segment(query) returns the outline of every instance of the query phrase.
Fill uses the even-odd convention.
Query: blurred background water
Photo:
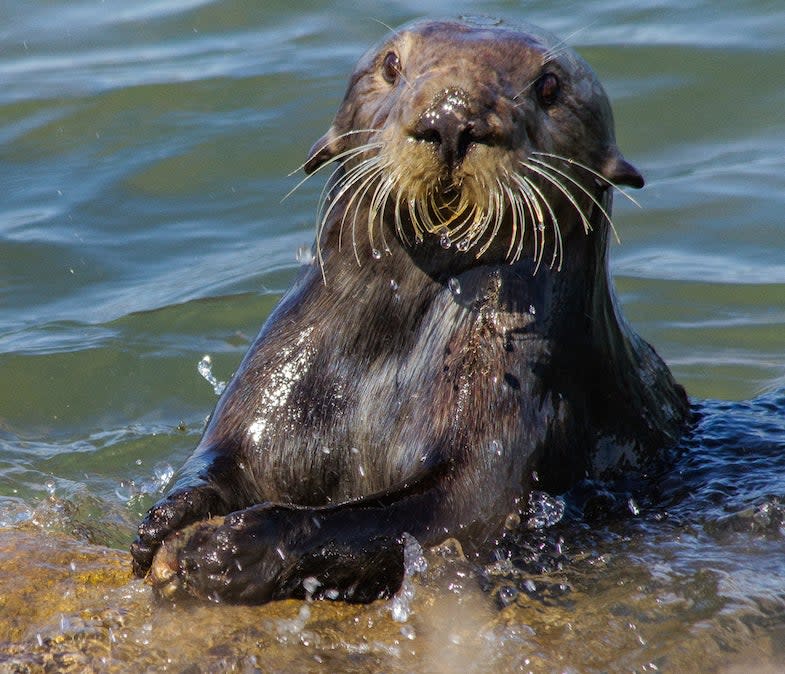
[[[134,525],[196,443],[216,395],[196,366],[209,353],[215,378],[228,379],[256,331],[297,271],[296,250],[311,243],[321,180],[311,180],[282,203],[310,146],[327,129],[357,57],[391,27],[417,17],[483,13],[538,24],[562,36],[594,66],[614,102],[619,146],[647,178],[647,187],[636,195],[640,209],[617,197],[615,219],[622,243],[613,247],[613,271],[627,318],[657,348],[695,399],[743,400],[785,386],[785,7],[780,0],[695,0],[475,2],[461,0],[418,2],[191,0],[6,0],[0,7],[0,525],[12,530],[36,522],[75,538],[125,549]],[[784,476],[766,489],[785,498]]]

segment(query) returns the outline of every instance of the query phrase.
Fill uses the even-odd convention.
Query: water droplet
[[[496,440],[492,440],[490,444],[490,449],[492,453],[498,456],[501,456],[503,450],[503,446],[500,442]]]
[[[416,539],[408,534],[404,534],[404,578],[400,588],[391,601],[390,608],[393,620],[397,622],[406,622],[411,614],[411,602],[416,594],[412,578],[415,574],[423,574],[427,569],[427,561],[424,556],[422,548]]]
[[[399,288],[399,284],[394,280],[396,279],[391,279],[390,282],[390,288],[393,292],[397,292]]]
[[[216,395],[220,395],[225,388],[226,382],[218,381],[212,372],[212,361],[210,355],[204,355],[197,365],[197,370],[202,377],[210,384],[211,384]]]
[[[406,639],[410,640],[414,640],[416,637],[416,633],[414,628],[410,625],[403,625],[400,630],[401,635]]]
[[[153,476],[155,481],[160,488],[165,487],[172,478],[174,474],[174,469],[170,464],[163,462],[158,462],[153,469]]]
[[[297,262],[304,266],[308,266],[313,264],[315,258],[311,246],[302,245],[297,248],[295,256]]]
[[[527,526],[531,529],[541,529],[555,525],[563,518],[565,510],[565,502],[560,498],[551,496],[544,492],[531,492],[529,496],[529,502],[530,516],[527,522]]]
[[[534,305],[530,305],[528,310],[529,312],[532,316],[536,315],[536,307],[535,309]]]
[[[303,579],[302,582],[303,587],[306,593],[306,600],[310,601],[312,598],[314,592],[320,587],[321,583],[313,576],[310,576]]]
[[[515,601],[519,593],[518,589],[513,586],[505,585],[499,588],[498,595],[498,600],[502,606],[508,606]]]
[[[640,509],[636,502],[631,496],[628,500],[628,507],[631,513],[636,516],[640,514]]]
[[[542,222],[538,222],[536,226],[537,230],[540,232],[544,232],[545,228],[545,224]]]
[[[52,480],[47,480],[44,486],[47,492],[50,497],[54,497],[55,496],[55,492],[56,486],[54,481]]]
[[[441,235],[440,240],[440,244],[444,249],[448,249],[451,247],[452,243],[450,238],[448,234],[445,233]]]
[[[381,259],[382,255],[381,251],[375,248],[373,248],[371,252],[373,259],[377,260]]]
[[[115,490],[115,495],[119,501],[126,504],[130,502],[138,492],[135,484],[133,480],[121,480],[118,486]]]
[[[305,622],[311,617],[311,612],[310,608],[306,605],[302,605],[299,610],[298,614],[298,618],[304,628]]]
[[[467,238],[465,238],[458,242],[457,246],[456,246],[458,250],[462,252],[466,252],[469,249],[470,245],[470,240]]]
[[[456,277],[451,277],[448,282],[448,287],[451,292],[456,296],[461,294],[461,286],[459,281]]]

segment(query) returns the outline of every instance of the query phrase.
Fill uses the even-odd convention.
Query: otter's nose
[[[456,168],[463,160],[473,143],[487,142],[486,135],[482,130],[485,125],[472,114],[467,96],[462,90],[449,89],[442,93],[420,116],[415,124],[411,134],[415,139],[433,143],[440,159],[449,170]]]

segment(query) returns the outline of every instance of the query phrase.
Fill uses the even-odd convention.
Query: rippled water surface
[[[216,381],[227,380],[262,321],[297,272],[296,249],[310,243],[321,181],[309,181],[282,203],[311,144],[327,128],[356,58],[391,27],[423,14],[422,2],[271,2],[188,0],[6,0],[0,7],[0,612],[0,669],[123,670],[226,671],[780,671],[785,658],[785,116],[785,5],[779,1],[431,2],[428,14],[486,13],[539,24],[565,37],[596,69],[614,102],[619,146],[648,178],[638,208],[617,198],[613,269],[627,318],[662,354],[694,399],[700,427],[652,495],[641,497],[627,485],[581,485],[563,498],[565,518],[511,543],[511,562],[476,570],[450,555],[427,554],[428,570],[411,579],[415,594],[400,623],[386,602],[367,607],[289,602],[256,609],[156,606],[145,586],[129,578],[127,548],[137,522],[196,443],[216,392],[196,367],[208,353]]]

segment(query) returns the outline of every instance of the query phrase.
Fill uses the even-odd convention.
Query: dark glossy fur
[[[594,230],[586,234],[568,202],[557,206],[566,251],[561,271],[543,264],[536,271],[531,255],[511,264],[493,247],[485,257],[442,248],[436,235],[407,244],[388,229],[389,252],[374,260],[370,245],[353,245],[338,240],[341,208],[336,208],[322,236],[323,266],[308,266],[263,327],[217,405],[201,441],[168,496],[150,510],[132,547],[135,574],[143,577],[167,536],[155,585],[217,600],[251,603],[304,594],[303,579],[315,578],[319,585],[314,595],[366,602],[395,592],[402,580],[404,532],[428,546],[454,535],[470,554],[491,548],[508,514],[524,506],[536,470],[540,489],[562,490],[587,475],[604,476],[631,469],[643,470],[680,436],[687,413],[687,398],[655,351],[629,328],[620,315],[609,278],[607,259],[609,227],[598,207],[585,203]],[[375,113],[362,120],[362,107],[379,92],[366,83],[391,42],[361,60],[332,131],[314,149],[308,167],[311,171],[340,152],[338,133],[392,117]],[[612,181],[640,186],[640,177],[615,149],[609,109],[601,102],[596,143],[580,155]],[[455,24],[415,24],[411,35],[443,39],[432,58],[460,58]],[[611,194],[606,183],[583,176],[598,200],[610,211]],[[590,132],[571,118],[555,122],[578,126],[569,133],[579,140]],[[504,33],[503,37],[533,49],[529,35]],[[527,142],[540,142],[529,130]]]

